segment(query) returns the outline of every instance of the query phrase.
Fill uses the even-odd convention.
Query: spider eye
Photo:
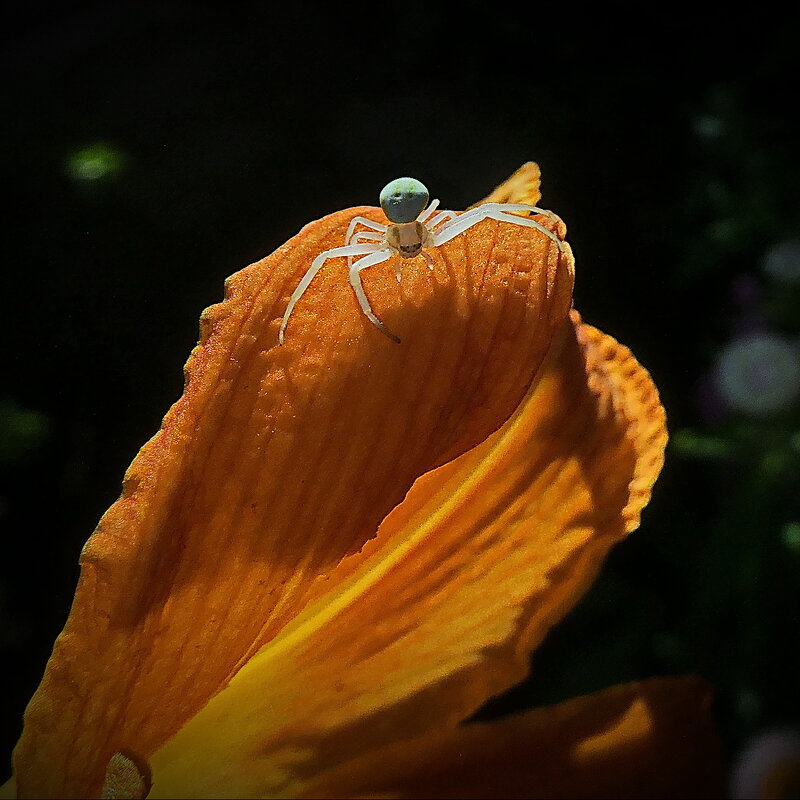
[[[380,193],[380,204],[388,219],[394,223],[406,223],[413,222],[425,208],[429,199],[429,193],[427,189],[420,181],[413,178],[403,177],[389,182]]]

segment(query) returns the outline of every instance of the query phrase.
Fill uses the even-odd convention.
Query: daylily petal
[[[518,203],[536,206],[541,198],[540,186],[541,176],[539,166],[534,162],[526,162],[507,179],[497,187],[488,195],[477,203],[473,204],[470,208],[486,203]]]
[[[709,711],[711,696],[708,686],[697,678],[653,680],[621,686],[490,723],[474,723],[383,748],[318,777],[305,792],[306,797],[505,798],[676,798],[723,797],[725,788],[721,751]]]
[[[332,572],[333,586],[319,586],[316,599],[246,664],[212,700],[152,757],[153,796],[291,796],[303,791],[315,773],[401,739],[414,738],[434,728],[452,728],[491,696],[523,678],[528,669],[528,653],[588,588],[609,548],[636,526],[662,464],[666,437],[663,409],[650,378],[625,347],[586,324],[574,312],[561,331],[526,398],[504,426],[477,447],[417,481],[402,504],[385,519],[376,538]]]
[[[432,253],[437,268],[431,274],[421,260],[407,263],[399,286],[388,263],[364,272],[364,285],[377,313],[404,341],[397,347],[362,316],[338,259],[321,272],[293,313],[284,347],[277,347],[277,331],[288,297],[317,253],[341,244],[350,219],[357,213],[380,220],[380,210],[360,207],[332,215],[309,225],[272,255],[236,274],[227,283],[226,300],[203,313],[200,343],[188,361],[186,391],[165,417],[161,431],[143,448],[126,474],[122,496],[105,515],[81,555],[82,573],[70,617],[55,646],[40,688],[27,709],[23,735],[14,754],[19,796],[86,796],[98,794],[108,762],[119,751],[147,758],[195,714],[318,593],[317,577],[331,574],[344,557],[359,552],[419,476],[469,450],[502,425],[519,403],[568,313],[572,288],[572,259],[538,231],[486,220]],[[339,573],[324,584],[334,588]]]

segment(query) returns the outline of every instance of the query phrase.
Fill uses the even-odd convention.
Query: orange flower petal
[[[666,436],[663,411],[652,382],[627,349],[585,324],[575,315],[564,325],[533,387],[508,423],[476,448],[418,480],[404,501],[382,524],[378,537],[332,572],[330,585],[319,585],[315,600],[237,673],[229,684],[152,757],[153,796],[292,796],[302,791],[313,774],[398,740],[419,736],[434,728],[454,727],[489,697],[521,679],[527,673],[529,651],[587,589],[610,546],[635,527],[662,463]]]
[[[622,686],[490,723],[470,724],[387,747],[318,777],[307,790],[306,797],[501,798],[690,798],[724,796],[725,788],[720,747],[709,712],[711,696],[708,687],[696,678],[653,680]]]
[[[57,641],[41,685],[26,711],[24,732],[14,756],[20,796],[86,796],[98,794],[108,762],[117,751],[146,758],[204,706],[260,647],[271,641],[310,600],[317,580],[375,536],[379,523],[402,500],[416,478],[478,444],[507,419],[521,400],[568,312],[572,288],[572,259],[538,231],[486,220],[432,253],[437,268],[431,274],[421,258],[404,264],[403,284],[396,283],[390,263],[364,271],[364,285],[377,314],[404,340],[398,347],[363,318],[348,282],[343,260],[333,261],[318,275],[290,318],[285,347],[277,347],[277,332],[287,299],[317,254],[342,243],[349,220],[356,214],[382,219],[379,209],[357,207],[314,222],[270,256],[235,275],[227,283],[226,300],[202,314],[200,342],[188,362],[185,393],[167,414],[160,432],[144,446],[127,473],[122,496],[105,515],[81,555],[82,573],[69,620]]]
[[[536,206],[541,198],[540,186],[541,176],[539,166],[533,162],[527,162],[514,172],[511,176],[498,186],[487,196],[477,203],[473,204],[470,208],[486,203],[518,203]]]

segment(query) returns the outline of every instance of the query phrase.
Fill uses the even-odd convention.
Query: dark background
[[[570,9],[478,3],[358,8],[244,2],[229,6],[153,0],[138,3],[28,4],[3,14],[4,140],[2,149],[4,212],[0,402],[0,521],[4,554],[0,582],[0,641],[6,670],[0,752],[9,753],[73,594],[80,548],[118,492],[125,468],[182,390],[182,365],[197,337],[199,311],[221,299],[224,277],[273,250],[307,222],[339,208],[374,203],[387,180],[406,173],[421,178],[447,208],[461,209],[482,197],[526,160],[537,160],[543,171],[543,204],[565,218],[578,264],[575,303],[586,319],[630,346],[660,387],[673,434],[666,467],[640,530],[615,550],[592,592],[534,655],[532,680],[486,708],[487,716],[654,675],[700,673],[718,687],[716,714],[730,754],[763,729],[800,721],[797,642],[800,574],[800,409],[790,397],[775,413],[736,412],[710,378],[724,348],[751,329],[799,342],[800,283],[772,278],[761,267],[770,248],[800,235],[798,133],[799,18],[762,15],[707,17],[674,6],[647,20],[620,16],[574,17]]]

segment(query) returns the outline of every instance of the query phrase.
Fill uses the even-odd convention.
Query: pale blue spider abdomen
[[[420,181],[413,178],[405,177],[390,181],[383,189],[380,194],[380,205],[390,222],[397,224],[409,223],[415,221],[425,208],[429,199],[429,193],[426,187]]]

